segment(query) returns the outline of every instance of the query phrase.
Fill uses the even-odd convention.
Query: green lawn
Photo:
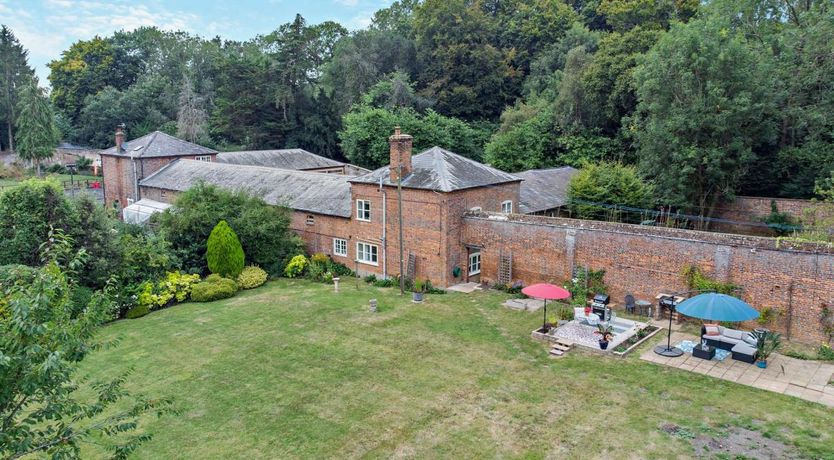
[[[415,305],[392,289],[380,289],[348,282],[337,295],[332,287],[303,281],[280,280],[221,302],[179,305],[136,320],[119,321],[105,328],[105,338],[122,337],[120,346],[95,353],[86,361],[81,374],[104,378],[134,367],[130,387],[152,396],[172,396],[181,414],[148,419],[147,427],[155,437],[136,452],[136,458],[274,458],[437,457],[684,458],[695,455],[689,436],[718,433],[740,425],[796,448],[803,456],[834,458],[834,412],[821,405],[640,361],[636,355],[623,359],[576,351],[558,361],[547,357],[547,347],[528,337],[542,316],[508,310],[500,306],[504,293],[429,295],[424,305]],[[680,425],[685,436],[667,434],[660,427],[670,424]],[[370,298],[378,298],[381,312],[372,315],[366,306]]]

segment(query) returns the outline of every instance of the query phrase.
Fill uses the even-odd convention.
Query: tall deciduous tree
[[[521,72],[512,64],[515,51],[502,49],[498,45],[498,23],[481,8],[481,3],[461,0],[427,0],[415,10],[414,25],[420,68],[419,80],[428,97],[437,100],[436,108],[441,114],[472,120],[479,119],[496,120],[505,106],[511,105],[520,90]]]
[[[60,139],[60,133],[55,123],[55,116],[50,101],[43,88],[39,88],[37,78],[33,76],[21,91],[17,110],[18,114],[16,124],[17,130],[16,137],[18,154],[21,159],[31,161],[36,164],[38,176],[41,174],[41,161],[52,156]]]
[[[676,26],[647,54],[645,61],[635,72],[639,98],[638,113],[631,126],[638,145],[642,168],[657,183],[658,191],[665,201],[697,212],[703,217],[711,216],[719,199],[733,196],[753,157],[753,146],[773,136],[773,127],[767,122],[771,100],[766,96],[773,83],[768,78],[770,73],[741,35],[730,31],[721,21],[708,18]]]
[[[184,76],[183,83],[179,98],[179,106],[177,120],[177,135],[182,138],[190,142],[195,143],[201,141],[207,134],[206,128],[207,120],[207,114],[204,108],[204,101],[202,97],[194,91],[193,85],[190,77]]]
[[[5,133],[0,133],[0,151],[6,149],[14,152],[14,128],[16,121],[16,113],[19,91],[34,74],[27,61],[28,51],[23,47],[10,29],[3,24],[0,28],[0,124],[5,125]]]

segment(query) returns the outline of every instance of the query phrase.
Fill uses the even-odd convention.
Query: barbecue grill
[[[597,293],[592,300],[591,305],[593,312],[599,316],[602,321],[609,321],[611,313],[608,307],[610,300],[610,296],[606,294],[602,293]]]

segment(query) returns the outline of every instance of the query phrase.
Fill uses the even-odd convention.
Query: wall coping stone
[[[614,222],[586,220],[558,217],[518,214],[508,214],[470,211],[464,214],[464,219],[481,220],[504,222],[516,224],[555,227],[567,229],[587,230],[668,239],[692,241],[718,245],[726,245],[766,250],[815,254],[834,254],[834,244],[802,241],[791,239],[752,236],[674,228],[647,226]]]

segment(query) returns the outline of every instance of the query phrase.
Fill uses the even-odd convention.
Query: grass
[[[146,427],[155,436],[134,454],[135,458],[213,458],[452,457],[677,458],[694,456],[691,439],[662,432],[661,426],[673,423],[694,436],[742,425],[790,445],[807,457],[834,458],[834,411],[802,400],[641,361],[633,354],[624,360],[576,350],[558,361],[547,358],[547,347],[530,339],[529,334],[541,317],[500,307],[506,293],[428,295],[425,304],[415,305],[396,291],[343,282],[339,295],[329,286],[297,280],[280,280],[230,299],[206,304],[182,304],[138,319],[115,322],[104,329],[103,339],[121,338],[120,346],[95,353],[83,363],[82,374],[101,379],[135,368],[129,387],[149,395],[174,397],[180,414],[148,419]],[[368,312],[368,299],[379,299],[379,313]],[[87,451],[92,458],[101,452]]]
[[[92,174],[86,171],[80,174],[76,174],[72,176],[68,174],[58,174],[48,173],[44,171],[43,176],[44,178],[48,177],[52,177],[59,181],[63,185],[64,182],[70,183],[71,179],[75,182],[80,182],[82,183],[86,180],[94,181],[95,180],[101,181],[103,180],[101,176],[92,176]],[[0,179],[0,187],[8,187],[16,185],[25,180],[35,177],[34,175],[31,176],[26,176],[19,179],[14,179],[10,178],[4,179]]]

